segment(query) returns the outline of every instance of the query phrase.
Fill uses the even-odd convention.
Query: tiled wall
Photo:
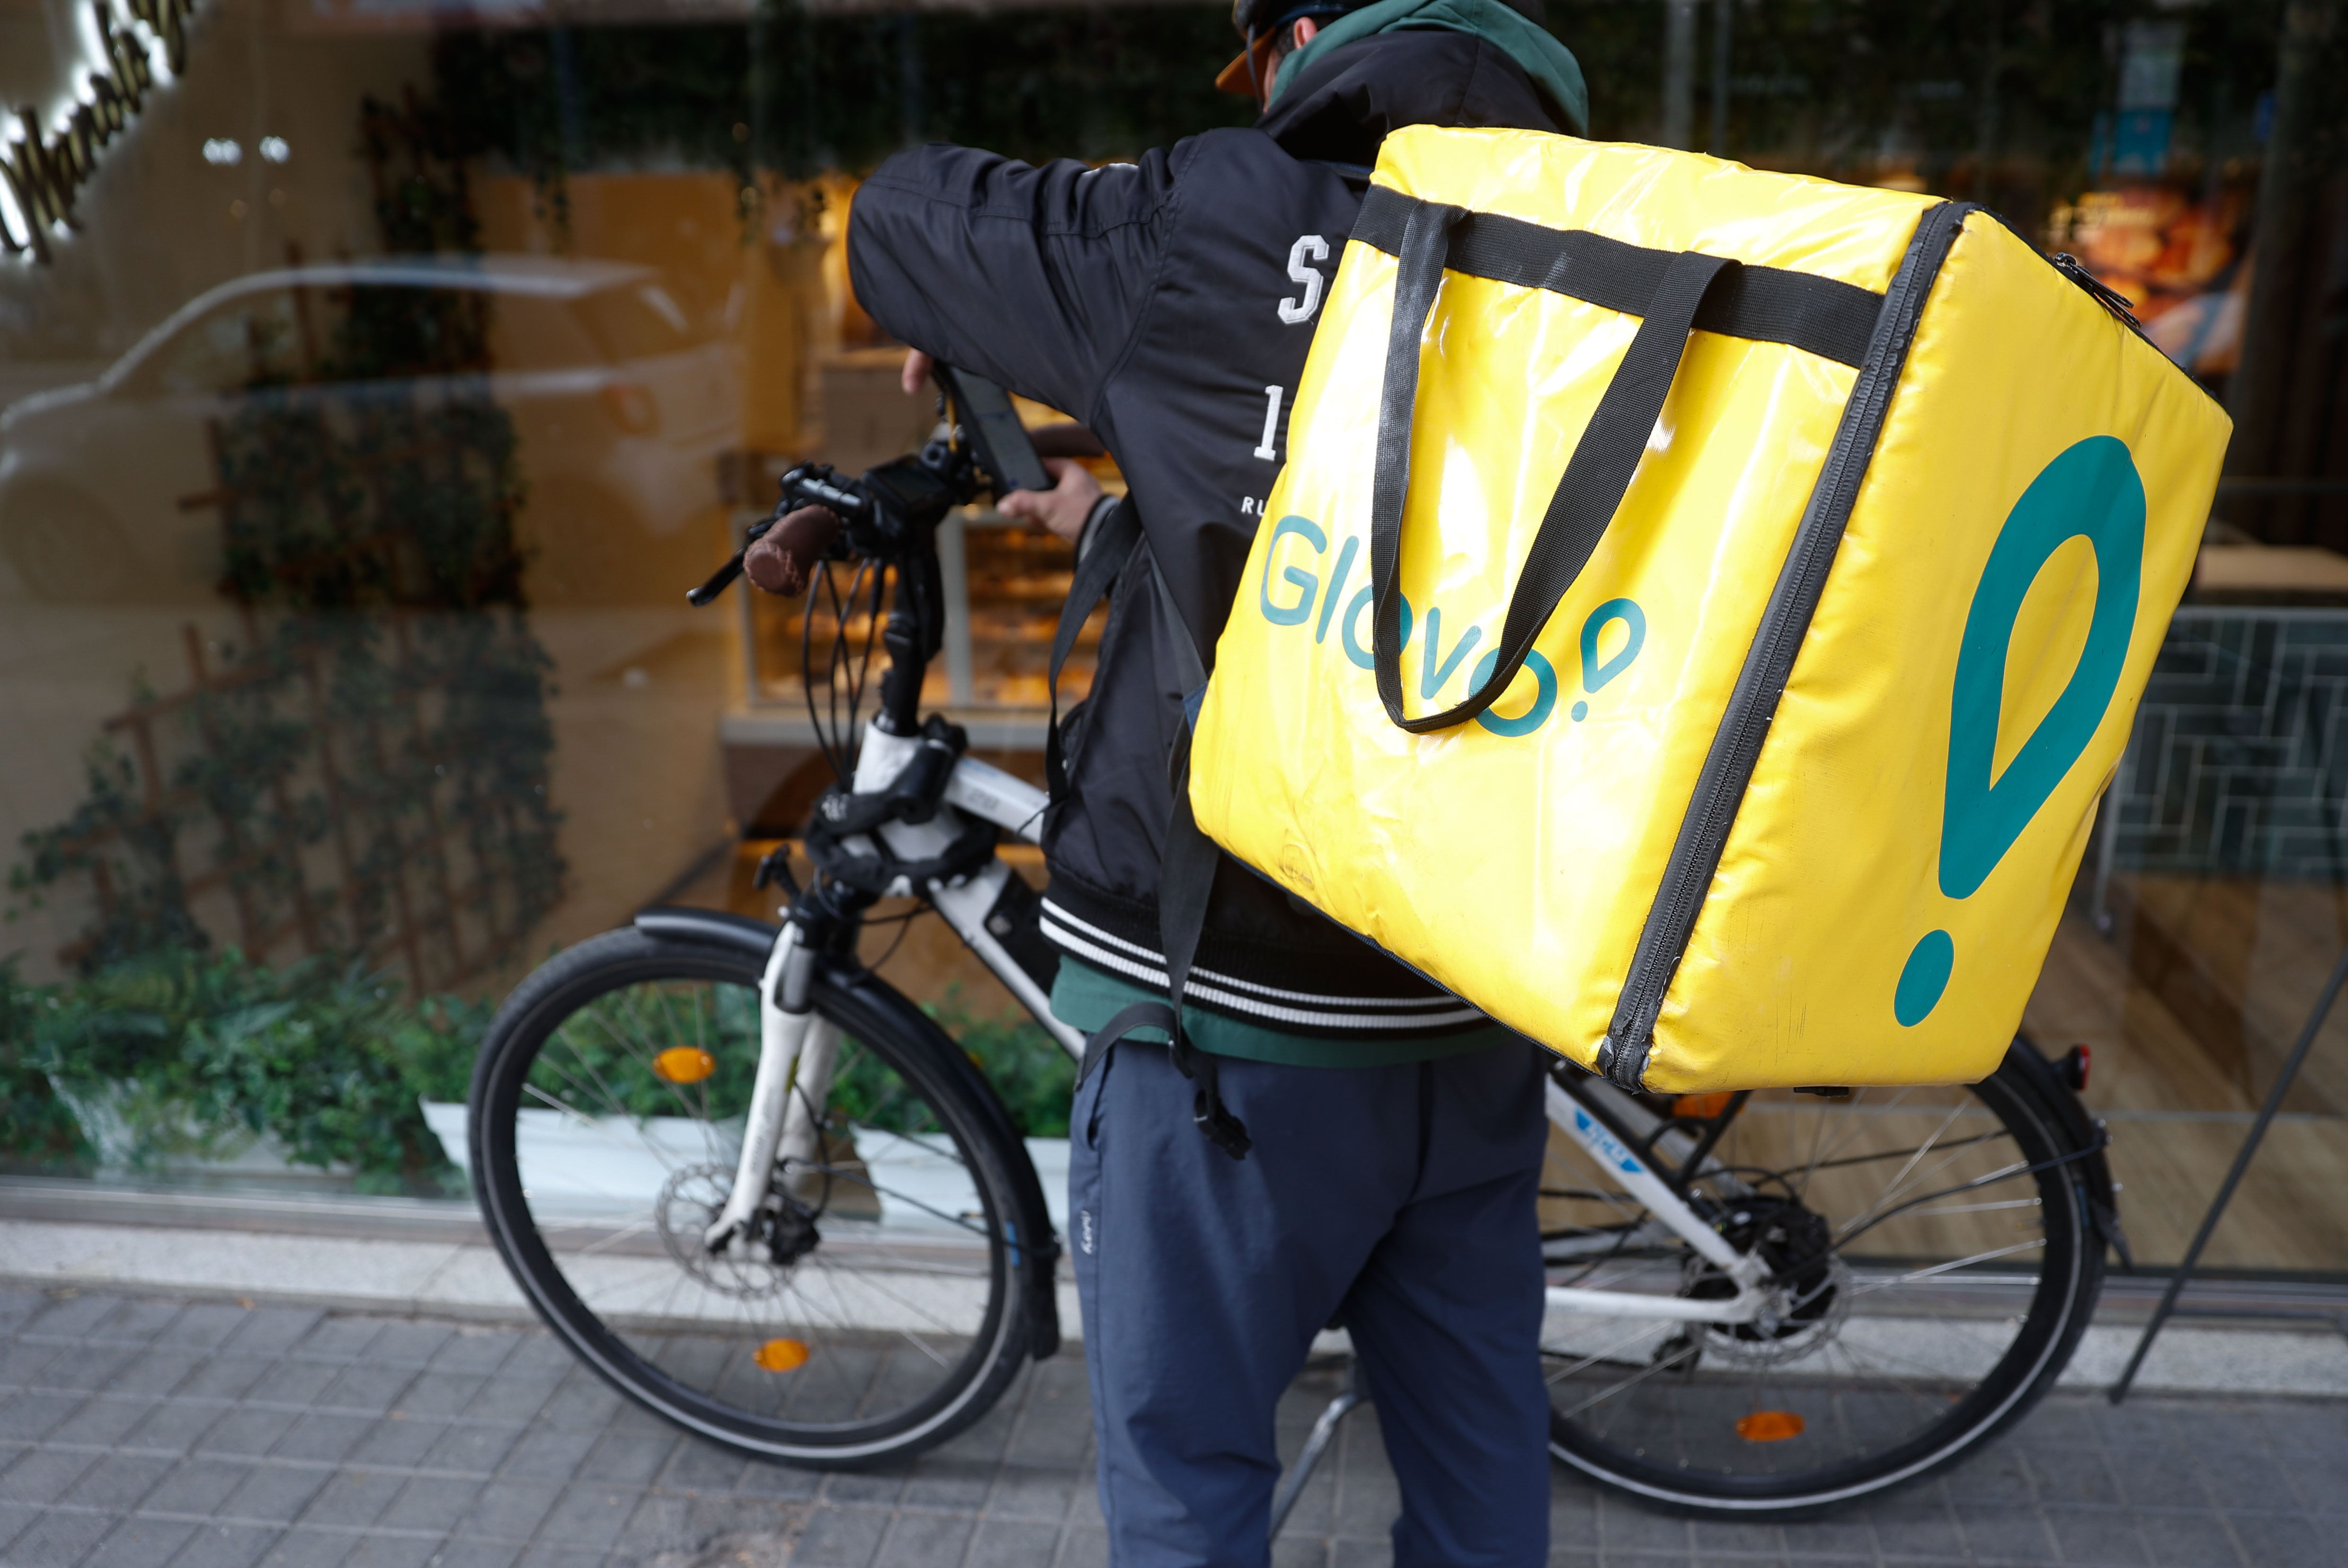
[[[2348,609],[2188,607],[2178,612],[2159,658],[2110,800],[2113,862],[2127,869],[2178,873],[2247,872],[2283,878],[2337,880],[2348,872],[2348,743],[2343,743],[2343,718],[2348,712]]]

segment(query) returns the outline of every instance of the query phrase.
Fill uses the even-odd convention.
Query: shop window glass
[[[231,299],[207,311],[156,345],[139,365],[133,385],[143,390],[176,396],[212,396],[299,380],[304,369],[292,294],[279,289]]]
[[[642,283],[596,290],[579,298],[575,312],[609,358],[617,362],[684,352],[710,337],[705,326],[692,320],[669,291],[656,284]]]
[[[772,502],[777,474],[807,459],[858,470],[926,440],[936,417],[849,286],[844,229],[858,181],[891,151],[933,139],[1100,163],[1254,114],[1209,84],[1232,46],[1213,5],[1038,5],[983,10],[784,7],[649,25],[606,5],[488,28],[424,4],[201,0],[183,72],[139,108],[76,195],[77,228],[0,259],[0,851],[14,870],[0,1022],[0,1162],[86,1175],[454,1191],[446,1148],[413,1107],[454,1099],[487,1006],[542,955],[666,896],[771,913],[747,867],[798,826],[829,773],[805,725],[800,646],[872,610],[737,598],[696,613],[681,600]],[[1982,201],[2128,299],[2152,341],[2228,407],[2238,430],[2191,596],[2172,629],[2027,1021],[2046,1047],[2090,1042],[2140,1253],[2172,1259],[2348,928],[2348,409],[2336,322],[2348,297],[2348,34],[2314,5],[2011,0],[1936,9],[1883,0],[1550,0],[1549,23],[1585,67],[1594,136],[1704,150],[1761,168]],[[1039,775],[1045,655],[1073,562],[1064,544],[978,508],[945,531],[956,616],[927,698],[966,719],[995,761]],[[216,1039],[216,1018],[269,1007],[311,1023],[381,1109],[378,1138],[338,1143],[289,1110],[256,1143],[242,1103],[206,1124],[190,1077],[106,1031],[140,1007],[160,1039]],[[2331,1195],[2348,1166],[2348,1019],[2335,1021],[2218,1253],[2228,1266],[2338,1273],[2348,1255]],[[78,43],[65,10],[0,13],[0,102],[54,102]],[[925,1002],[991,1015],[990,981],[915,927],[890,973]],[[1062,410],[1021,406],[1041,439],[1118,488],[1117,467]],[[28,1056],[11,997],[78,1023],[74,1052]],[[1063,680],[1063,707],[1086,692],[1096,625]],[[263,1073],[251,1104],[299,1103]]]

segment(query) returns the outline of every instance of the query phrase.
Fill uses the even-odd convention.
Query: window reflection
[[[696,614],[680,603],[798,459],[863,468],[925,439],[935,418],[849,289],[842,230],[860,177],[890,151],[930,137],[1100,162],[1251,115],[1206,84],[1231,51],[1215,7],[1039,5],[983,12],[633,7],[610,0],[482,26],[424,4],[208,0],[179,77],[110,145],[50,263],[0,263],[0,833],[13,867],[18,984],[80,985],[91,1016],[122,1011],[159,963],[182,991],[292,1006],[303,1017],[418,1017],[422,995],[493,996],[533,959],[664,895],[764,912],[739,858],[795,830],[824,774],[798,716],[802,605],[740,599]],[[2028,1019],[2044,1046],[2091,1041],[2140,1253],[2172,1257],[2336,944],[2348,939],[2348,769],[2338,743],[2348,622],[2348,459],[2339,356],[2348,35],[2277,0],[2216,5],[1683,4],[1550,0],[1550,23],[1584,63],[1597,136],[1700,148],[1756,166],[1983,202],[2127,296],[2153,341],[2231,410],[2239,433],[2191,600],[2171,633]],[[1036,772],[1045,653],[1072,562],[1064,545],[979,511],[949,531],[966,603],[927,699],[959,712],[1008,765]],[[2260,1170],[2248,1205],[2304,1222],[2230,1227],[2220,1253],[2237,1266],[2339,1271],[2348,1258],[2328,1197],[2348,1165],[2342,1022]],[[0,8],[0,99],[47,101],[65,12]],[[986,984],[916,935],[891,976],[926,998]],[[461,1040],[438,1068],[385,1067],[387,1105],[461,1092]],[[422,1182],[432,1160],[419,1124],[352,1165]],[[1086,690],[1090,633],[1064,680],[1064,701]],[[301,966],[382,977],[343,994]],[[46,1122],[13,1155],[72,1142]],[[1039,428],[1085,412],[1023,408]]]

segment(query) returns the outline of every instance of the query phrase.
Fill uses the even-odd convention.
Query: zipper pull
[[[2093,297],[2116,317],[2140,336],[2144,335],[2144,326],[2134,315],[2126,296],[2101,283],[2084,264],[2069,253],[2059,253],[2052,258],[2053,264],[2071,281]]]

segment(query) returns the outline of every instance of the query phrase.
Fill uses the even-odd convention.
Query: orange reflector
[[[755,1363],[764,1370],[776,1373],[788,1372],[804,1365],[809,1357],[810,1352],[805,1342],[786,1337],[769,1340],[761,1345],[754,1357]]]
[[[692,1047],[676,1047],[660,1052],[654,1059],[653,1066],[656,1076],[671,1083],[685,1085],[697,1083],[712,1076],[717,1068],[714,1057],[705,1050]]]
[[[1763,1410],[1747,1414],[1735,1421],[1735,1430],[1740,1437],[1750,1442],[1770,1442],[1787,1439],[1801,1435],[1805,1429],[1805,1420],[1797,1413],[1780,1410]]]
[[[1700,1119],[1711,1119],[1725,1111],[1734,1097],[1729,1091],[1678,1095],[1674,1099],[1673,1112],[1673,1117]]]

